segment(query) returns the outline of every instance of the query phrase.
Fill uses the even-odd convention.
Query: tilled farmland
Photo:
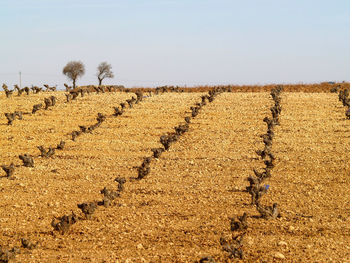
[[[350,262],[350,200],[349,196],[350,172],[348,144],[350,127],[348,91],[341,89],[323,93],[288,92],[279,86],[268,91],[258,92],[237,92],[224,88],[216,88],[194,92],[182,92],[176,89],[158,89],[154,91],[124,90],[63,92],[57,91],[40,92],[20,95],[0,92],[0,166],[0,262],[259,262]]]

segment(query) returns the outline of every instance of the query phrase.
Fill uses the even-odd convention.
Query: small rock
[[[282,253],[278,252],[274,253],[273,257],[279,259],[285,259],[285,257]]]
[[[251,237],[248,237],[247,240],[248,245],[251,246],[254,244],[254,243]]]
[[[142,244],[138,244],[137,247],[139,249],[143,249],[143,245]]]
[[[278,246],[282,246],[286,247],[289,245],[284,241],[279,241],[278,244]]]
[[[291,226],[289,226],[289,231],[294,231],[295,229],[295,227]]]

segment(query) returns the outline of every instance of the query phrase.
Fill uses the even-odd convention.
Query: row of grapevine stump
[[[30,88],[28,87],[20,88],[17,84],[15,85],[13,90],[9,90],[8,86],[5,84],[3,84],[2,87],[5,92],[5,94],[7,98],[11,98],[15,91],[18,91],[17,96],[20,96],[25,93],[28,96],[30,93],[31,90],[33,94],[37,94],[44,90],[42,89],[44,88],[40,88],[37,86],[33,86]],[[56,91],[56,87],[55,86],[51,87],[49,85],[45,84],[44,87],[46,88],[45,92],[52,91]]]
[[[350,102],[349,93],[350,93],[348,89],[342,89],[341,85],[337,85],[339,86],[334,87],[331,89],[331,93],[338,93],[338,98],[341,103],[342,101],[343,106],[347,108],[346,109],[345,115],[347,119],[350,119]]]
[[[267,133],[262,135],[261,136],[265,147],[261,150],[257,150],[256,153],[263,162],[265,166],[262,170],[254,169],[253,170],[254,175],[250,175],[247,179],[249,184],[244,191],[250,194],[251,198],[251,205],[254,205],[256,209],[260,214],[260,218],[267,219],[274,219],[281,216],[278,207],[277,203],[275,203],[271,206],[265,206],[261,203],[261,199],[267,192],[269,188],[269,185],[265,184],[266,179],[270,178],[272,170],[274,167],[275,156],[272,152],[272,146],[274,135],[274,128],[278,125],[280,125],[279,116],[281,112],[282,108],[280,104],[281,100],[280,94],[283,90],[283,86],[278,86],[272,90],[270,94],[275,104],[270,109],[272,117],[266,117],[262,120],[267,124]],[[248,214],[244,213],[243,215],[231,219],[230,226],[230,230],[232,234],[231,239],[227,239],[223,237],[220,238],[220,244],[222,248],[227,254],[228,258],[244,259],[243,243],[243,239],[247,232],[248,228]],[[215,259],[210,256],[200,258],[199,263],[216,263]]]
[[[4,113],[4,114],[8,121],[7,125],[12,125],[14,120],[16,119],[21,120],[23,120],[23,115],[27,115],[34,114],[40,110],[42,109],[47,110],[51,107],[55,106],[57,101],[56,97],[54,96],[49,96],[51,97],[44,98],[44,103],[42,103],[34,104],[31,112],[28,112],[16,111],[12,113]],[[105,93],[105,89],[106,90],[110,92],[119,90],[119,91],[123,90],[112,86],[110,87],[97,87],[93,86],[94,88],[93,90],[85,88],[78,88],[74,90],[71,90],[65,94],[67,103],[77,99],[79,95],[82,97],[93,92],[100,93]],[[7,88],[3,86],[4,89],[7,95]]]

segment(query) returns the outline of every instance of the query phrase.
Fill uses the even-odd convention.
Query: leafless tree
[[[110,63],[109,65],[107,62],[101,62],[97,68],[97,77],[99,81],[99,86],[101,86],[103,79],[108,78],[114,78],[114,75],[112,71],[111,72],[112,67]]]
[[[80,61],[72,61],[68,63],[67,64],[63,69],[63,74],[67,76],[69,79],[73,81],[73,90],[76,86],[76,82],[77,78],[83,76],[85,73],[85,68],[84,64]]]

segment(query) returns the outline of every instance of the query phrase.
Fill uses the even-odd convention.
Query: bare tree
[[[108,78],[114,78],[114,75],[112,71],[111,72],[112,67],[111,64],[106,63],[108,62],[103,62],[101,63],[100,63],[97,69],[97,75],[99,82],[99,86],[101,86],[103,79]]]
[[[76,82],[77,78],[83,76],[85,72],[85,68],[84,64],[80,61],[72,61],[68,63],[67,64],[63,69],[63,74],[73,81],[73,90],[76,86]]]

